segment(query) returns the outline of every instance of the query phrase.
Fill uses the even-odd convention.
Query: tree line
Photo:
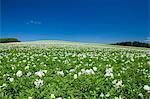
[[[142,42],[136,41],[130,42],[132,41],[129,41],[125,42],[121,42],[113,44],[111,45],[116,45],[129,46],[139,47],[143,47],[150,48],[150,44]]]
[[[4,43],[15,42],[21,42],[16,38],[0,38],[0,43]]]

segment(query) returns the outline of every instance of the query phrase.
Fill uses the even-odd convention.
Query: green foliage
[[[21,42],[16,38],[0,38],[0,43],[4,43],[15,42]]]
[[[141,47],[145,47],[150,48],[150,44],[136,41],[133,42],[129,41],[127,42],[122,42],[113,44],[111,45],[116,45],[129,46]]]
[[[97,46],[92,47],[73,45],[75,46],[61,45],[49,45],[51,44],[45,45],[37,44],[33,46],[26,44],[28,45],[1,44],[0,47],[0,82],[0,98],[5,99],[31,99],[30,96],[34,99],[56,99],[51,97],[57,97],[55,98],[61,97],[64,99],[149,99],[150,93],[146,90],[143,89],[144,85],[149,85],[150,83],[149,76],[150,78],[150,55],[149,50],[139,50],[127,48],[126,49],[114,48],[104,48]],[[37,88],[35,84],[35,79],[41,79],[43,82],[42,86]],[[107,73],[113,73],[113,77],[105,76],[108,67],[113,69]],[[115,85],[112,83],[114,80],[121,81],[121,85],[119,84]],[[38,70],[43,76],[41,77],[37,76],[36,73]],[[64,75],[58,75],[57,71],[63,71]],[[22,71],[21,77],[17,76],[18,71]],[[93,74],[89,73],[89,69],[95,72]],[[77,79],[73,79],[75,74],[77,74]],[[43,72],[40,70],[47,70],[47,72]],[[10,78],[15,78],[12,82]],[[94,70],[93,67],[97,68],[97,70]],[[32,73],[29,77],[28,73]],[[144,96],[139,96],[140,93]],[[116,97],[122,97],[120,98],[114,98]],[[79,75],[80,71],[82,73]],[[102,98],[102,93],[104,95]],[[86,72],[83,70],[87,70]]]

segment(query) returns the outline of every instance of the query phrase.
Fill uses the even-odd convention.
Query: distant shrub
[[[0,43],[4,43],[15,42],[20,42],[18,39],[14,38],[0,38]]]
[[[130,42],[132,41],[127,41],[129,42],[122,42],[113,44],[111,45],[116,45],[129,46],[141,47],[145,47],[150,48],[150,44],[136,41]]]

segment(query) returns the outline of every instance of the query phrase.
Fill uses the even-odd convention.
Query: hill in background
[[[4,43],[17,42],[21,42],[16,38],[0,38],[0,43]]]

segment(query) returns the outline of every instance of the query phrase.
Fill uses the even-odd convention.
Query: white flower
[[[92,69],[88,69],[82,72],[85,74],[95,74],[93,70]]]
[[[86,56],[87,55],[83,54],[83,58],[86,58]]]
[[[41,87],[43,84],[43,80],[40,79],[36,79],[34,82],[34,83],[36,87],[37,88]]]
[[[26,61],[27,60],[23,60],[24,64]]]
[[[97,71],[97,67],[93,67],[93,70],[96,71]]]
[[[33,65],[33,67],[36,67],[36,65]]]
[[[41,70],[36,72],[35,71],[35,75],[39,76],[40,77],[45,76],[45,73],[47,73],[47,70]]]
[[[150,87],[148,85],[144,85],[144,90],[146,91],[150,91]]]
[[[13,70],[16,68],[12,67],[12,71]]]
[[[4,74],[3,77],[9,76],[9,74]]]
[[[74,79],[77,79],[77,74],[74,74]]]
[[[12,82],[14,81],[14,78],[9,78],[9,81]]]
[[[62,97],[58,97],[55,99],[62,99]]]
[[[117,80],[113,80],[112,83],[112,84],[116,84]]]
[[[32,75],[31,74],[33,73],[29,72],[27,74],[28,77]]]
[[[114,75],[113,77],[113,72],[112,68],[106,68],[106,74],[103,76],[108,77],[112,77],[113,79]]]
[[[108,93],[104,96],[109,97],[111,95]]]
[[[55,95],[53,94],[51,94],[50,98],[53,99],[55,99]]]
[[[27,66],[26,65],[25,70],[29,69],[29,66]]]
[[[70,72],[74,72],[76,70],[74,69],[70,69],[69,73]]]
[[[64,76],[64,72],[62,71],[57,71],[57,75],[62,76]]]
[[[143,97],[143,94],[141,93],[139,93],[138,96]]]
[[[104,97],[104,94],[102,93],[101,92],[100,97]]]
[[[118,97],[114,97],[114,99],[120,99]]]
[[[45,75],[43,71],[40,70],[40,71],[35,72],[35,76],[36,75],[40,77],[44,76]]]
[[[80,72],[78,72],[78,76],[79,76],[83,73]]]
[[[21,77],[22,75],[22,70],[21,72],[20,70],[16,73],[17,77]]]
[[[134,62],[134,58],[132,56],[131,61]]]
[[[5,83],[1,86],[0,87],[0,88],[5,87],[8,85]]]
[[[113,76],[114,78],[113,73],[105,72],[107,73],[103,76],[108,77],[112,77],[113,79]]]
[[[28,97],[28,99],[33,99],[33,97]]]
[[[113,72],[113,69],[112,68],[108,68],[107,67],[106,72]]]
[[[122,99],[120,95],[119,97],[113,97],[116,99]]]
[[[114,84],[114,87],[118,88],[123,86],[122,81],[123,80],[116,81],[118,80],[115,80],[111,82]]]
[[[8,85],[6,84],[5,82],[2,86],[4,87]]]
[[[122,84],[122,80],[118,81],[119,82],[115,85],[117,86],[121,86]]]
[[[81,69],[81,70],[84,74],[85,70],[85,69]]]

